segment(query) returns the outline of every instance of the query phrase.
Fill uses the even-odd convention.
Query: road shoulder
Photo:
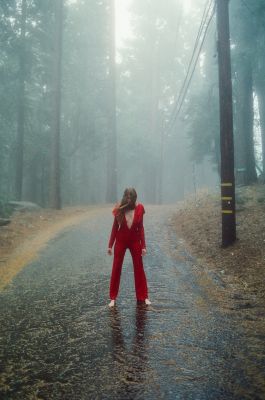
[[[62,210],[57,210],[45,209],[35,212],[29,212],[17,213],[12,219],[11,224],[1,228],[0,233],[0,291],[7,287],[15,276],[28,264],[37,258],[38,254],[47,244],[51,240],[63,230],[80,223],[84,220],[89,218],[99,212],[101,208],[98,206],[91,206],[89,207],[67,207]]]

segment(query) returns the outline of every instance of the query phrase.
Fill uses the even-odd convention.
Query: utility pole
[[[220,125],[221,170],[221,193],[222,215],[222,246],[225,247],[233,244],[236,239],[235,199],[234,157],[233,128],[232,88],[231,77],[230,39],[229,26],[229,0],[216,0],[217,6],[217,21],[218,43],[219,86]]]

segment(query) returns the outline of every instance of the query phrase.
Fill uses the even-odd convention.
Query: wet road
[[[16,400],[33,399],[147,399],[264,399],[264,348],[256,349],[262,357],[251,358],[249,340],[240,324],[240,317],[220,309],[198,282],[189,259],[177,260],[174,254],[178,241],[168,224],[173,207],[146,207],[145,224],[148,253],[144,260],[152,306],[148,307],[135,301],[132,266],[129,254],[125,257],[119,298],[115,310],[108,309],[108,290],[112,259],[105,254],[112,221],[110,210],[106,209],[77,227],[65,231],[52,241],[40,255],[39,260],[26,267],[14,280],[12,285],[0,295],[0,398]]]

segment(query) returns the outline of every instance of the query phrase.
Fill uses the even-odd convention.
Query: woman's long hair
[[[121,224],[123,220],[126,211],[130,210],[135,208],[137,198],[137,194],[135,189],[131,187],[125,189],[124,192],[121,202],[117,204],[116,205],[113,211],[114,216],[116,217],[119,224]],[[129,194],[132,202],[128,202],[127,197]]]

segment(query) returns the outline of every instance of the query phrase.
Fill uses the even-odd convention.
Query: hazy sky
[[[130,21],[128,9],[132,1],[133,0],[115,0],[116,4],[116,41],[117,47],[121,47],[123,39],[124,39],[129,36],[130,36],[131,31],[130,30]]]
[[[130,25],[130,20],[129,7],[133,0],[115,0],[116,6],[116,41],[117,47],[121,47],[122,45],[122,41],[131,34]],[[191,4],[193,0],[185,0],[184,3],[184,8],[185,12],[188,12],[190,8]],[[160,1],[164,1],[166,0],[162,0]]]

